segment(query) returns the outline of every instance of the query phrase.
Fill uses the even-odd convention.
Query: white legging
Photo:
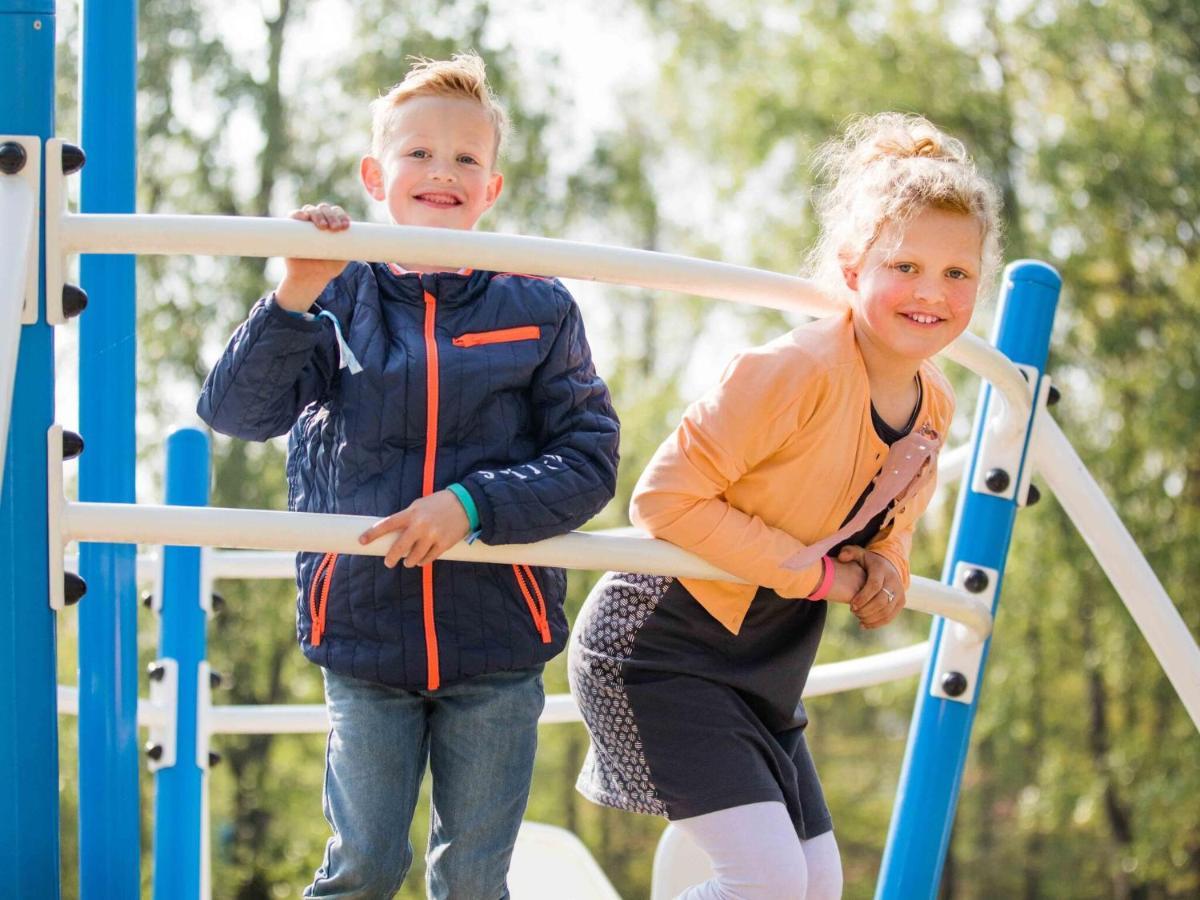
[[[842,872],[839,852],[832,830],[810,840],[800,841],[784,803],[773,801],[745,805],[673,822],[707,853],[716,876],[679,894],[679,900],[837,900],[842,894]]]

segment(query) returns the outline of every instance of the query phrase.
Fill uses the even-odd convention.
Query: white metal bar
[[[251,217],[74,214],[62,213],[57,225],[63,252],[177,254],[403,261],[414,264],[472,267],[628,285],[676,292],[818,316],[842,313],[845,304],[825,294],[810,280],[725,263],[647,251],[536,237],[433,228],[355,223],[344,233],[323,232],[291,219]],[[973,334],[965,334],[944,351],[947,357],[987,378],[1007,400],[999,428],[1012,428],[1026,421],[1029,412],[1028,389],[1016,368],[996,349]]]
[[[36,238],[37,226],[35,203],[36,184],[32,189],[27,180],[18,175],[0,177],[0,481],[3,477],[11,412],[27,292],[29,265],[29,241]],[[36,319],[36,284],[33,310]]]
[[[153,728],[162,728],[168,720],[168,712],[163,708],[155,705],[145,698],[138,700],[137,717],[138,727]],[[77,716],[79,711],[78,688],[74,686],[57,685],[57,710],[59,714]]]
[[[1105,495],[1055,421],[1043,411],[1035,432],[1033,449],[1038,469],[1075,525],[1103,569],[1158,659],[1196,726],[1200,730],[1200,648],[1192,638],[1187,625]]]
[[[825,695],[867,687],[900,679],[918,673],[928,655],[929,643],[924,643],[859,659],[817,666],[812,669],[804,693],[805,698]],[[303,705],[215,706],[210,708],[209,719],[213,733],[242,734],[320,733],[328,730],[329,722],[325,706],[318,704]],[[557,724],[582,721],[577,704],[569,694],[547,695],[544,711],[539,720],[540,724]]]
[[[346,232],[322,232],[305,223],[279,218],[206,216],[66,214],[60,223],[64,252],[91,253],[192,254],[198,255],[348,259],[479,268],[640,286],[818,315],[842,312],[844,304],[817,291],[812,283],[798,278],[730,264],[647,251],[528,236],[355,222]]]
[[[66,539],[121,543],[148,543],[270,550],[299,550],[384,556],[393,540],[387,535],[367,545],[358,544],[358,536],[378,519],[371,517],[256,510],[72,502],[65,503],[61,518]],[[643,537],[626,537],[575,532],[532,544],[516,545],[457,544],[442,556],[448,560],[509,564],[522,563],[599,571],[610,570],[741,582],[736,578],[670,543]],[[909,594],[907,608],[960,621],[982,638],[991,632],[991,611],[975,598],[936,582],[922,580],[920,590]]]
[[[858,659],[814,666],[811,672],[803,694],[807,698],[854,690],[901,679],[918,673],[928,655],[929,643],[923,643]],[[211,734],[277,734],[320,733],[328,730],[329,722],[326,707],[321,704],[301,705],[219,705],[209,707],[206,722]],[[545,707],[539,721],[543,724],[556,724],[580,721],[580,714],[574,699],[568,694],[547,695]],[[138,706],[138,724],[143,727],[162,727],[167,718],[166,710],[140,699]],[[77,688],[59,685],[58,690],[58,710],[60,714],[78,715],[78,693]]]
[[[814,666],[805,685],[803,696],[809,698],[854,690],[898,680],[914,675],[919,674],[929,654],[930,645],[928,641],[908,647],[856,659]]]

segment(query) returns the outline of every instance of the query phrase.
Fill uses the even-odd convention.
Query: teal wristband
[[[447,490],[454,494],[462,505],[467,515],[469,523],[469,527],[472,532],[478,530],[480,522],[477,508],[471,496],[465,487],[458,483],[454,483],[447,486]]]

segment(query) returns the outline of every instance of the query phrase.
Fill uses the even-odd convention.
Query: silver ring
[[[881,588],[881,591],[887,595],[888,601],[889,604],[893,603],[895,598],[895,593],[887,588]]]

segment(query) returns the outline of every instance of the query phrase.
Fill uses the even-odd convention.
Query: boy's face
[[[360,173],[365,188],[372,198],[386,203],[391,220],[397,224],[470,230],[499,196],[503,182],[502,174],[494,171],[496,131],[484,108],[474,101],[459,97],[419,96],[404,102],[394,113],[381,157],[363,157]]]

